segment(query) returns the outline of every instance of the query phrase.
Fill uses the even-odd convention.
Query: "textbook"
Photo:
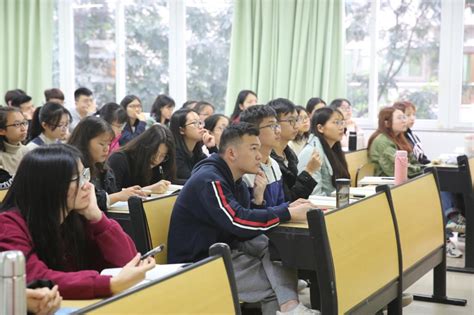
[[[371,176],[367,176],[363,178],[358,182],[358,186],[375,185],[394,185],[395,181],[394,177],[383,177]]]

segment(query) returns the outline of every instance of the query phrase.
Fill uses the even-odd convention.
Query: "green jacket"
[[[374,140],[371,145],[369,152],[369,161],[373,163],[375,167],[374,176],[394,176],[394,170],[395,156],[397,149],[396,144],[389,138],[384,134],[379,134]],[[413,154],[414,153],[408,153],[408,177],[413,177],[418,175],[422,173],[421,164],[417,160]]]

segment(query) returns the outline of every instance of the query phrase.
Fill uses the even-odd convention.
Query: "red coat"
[[[122,267],[133,258],[137,251],[133,242],[130,238],[122,229],[119,224],[103,215],[101,220],[95,223],[89,223],[86,227],[86,234],[89,240],[86,252],[88,256],[88,264],[95,270],[77,270],[67,264],[66,268],[67,272],[51,270],[44,262],[40,260],[34,251],[30,234],[24,218],[17,210],[0,213],[0,251],[13,250],[21,250],[26,258],[26,270],[27,282],[39,279],[49,279],[58,285],[60,293],[64,299],[90,299],[110,296],[110,276],[100,276],[99,271],[105,268],[116,267]]]

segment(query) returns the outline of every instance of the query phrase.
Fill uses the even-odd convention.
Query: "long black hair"
[[[202,141],[197,142],[192,152],[189,151],[185,143],[184,138],[180,131],[180,128],[185,128],[187,116],[190,112],[198,113],[191,109],[186,108],[182,108],[173,113],[170,122],[170,129],[174,137],[175,142],[177,150],[181,150],[185,152],[190,156],[199,156],[202,152],[202,145],[203,145]]]
[[[176,176],[176,151],[174,138],[170,130],[165,126],[156,124],[147,129],[147,130],[129,142],[120,150],[126,154],[130,167],[132,182],[143,187],[151,184],[151,164],[155,159],[160,144],[166,144],[168,151],[168,159],[160,164],[163,169],[163,176],[165,180],[174,181]]]
[[[166,95],[162,94],[158,95],[153,104],[151,109],[150,114],[158,123],[161,123],[161,108],[166,107],[175,107],[175,101],[170,97]],[[164,123],[168,125],[169,121],[167,118]]]
[[[82,153],[83,157],[82,161],[85,167],[90,168],[91,178],[99,178],[107,169],[106,163],[93,163],[93,161],[89,151],[89,144],[92,139],[105,133],[110,135],[110,140],[114,139],[115,135],[112,128],[106,121],[99,117],[93,116],[88,116],[80,121],[72,133],[68,141],[69,144],[77,148]]]
[[[45,131],[44,126],[43,128],[42,123],[46,123],[47,125],[51,126],[53,131],[57,128],[61,120],[63,115],[67,115],[70,123],[72,121],[72,117],[69,111],[63,106],[57,103],[49,102],[44,105],[36,108],[34,112],[30,129],[30,135],[31,139],[35,138]]]
[[[95,114],[99,116],[99,117],[103,119],[111,125],[116,122],[120,124],[123,124],[127,122],[128,117],[126,111],[119,105],[117,103],[109,102],[102,106],[100,110]]]
[[[257,97],[257,94],[254,92],[250,90],[244,90],[240,91],[237,97],[233,113],[232,112],[231,119],[232,121],[236,119],[240,114],[242,111],[242,109],[240,107],[240,105],[242,105],[249,94],[251,94]]]
[[[305,139],[308,139],[311,129],[309,129],[309,130],[303,133],[298,132],[294,140],[295,142],[299,142]],[[298,105],[297,104],[296,109],[298,116],[304,111],[308,116],[309,118],[309,114],[303,106]]]
[[[73,211],[68,214],[67,197],[72,177],[77,177],[77,187],[79,187],[79,175],[78,163],[81,157],[80,152],[72,146],[61,144],[55,144],[39,147],[25,155],[20,163],[12,184],[3,201],[0,212],[18,209],[25,220],[34,246],[34,250],[38,256],[50,269],[65,270],[65,260],[75,259],[74,264],[80,269],[85,269],[85,236],[84,227],[85,219]],[[65,219],[61,224],[61,218]]]
[[[213,114],[205,119],[205,124],[204,128],[209,131],[212,132],[214,132],[214,130],[218,122],[221,118],[225,118],[230,124],[229,118],[223,114]]]
[[[320,141],[323,147],[324,152],[328,159],[330,163],[333,170],[332,183],[335,187],[335,180],[339,178],[350,178],[347,163],[340,141],[337,141],[331,148],[325,139],[323,134],[318,131],[317,126],[320,125],[324,126],[329,120],[334,113],[336,113],[341,116],[341,119],[343,119],[343,114],[339,110],[328,107],[324,107],[315,111],[311,119],[311,131]]]

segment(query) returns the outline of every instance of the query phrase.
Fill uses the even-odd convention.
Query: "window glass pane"
[[[463,69],[462,92],[462,100],[459,113],[459,122],[470,123],[474,122],[474,3],[471,1],[466,1],[464,13],[464,36],[463,59]]]
[[[169,16],[169,12],[166,0],[135,0],[126,3],[125,9],[126,57],[126,88],[127,94],[134,94],[140,97],[145,111],[149,111],[157,95],[169,93],[169,73],[168,50]]]
[[[410,1],[392,0],[381,0],[380,4],[378,43],[379,78],[378,95],[378,106],[392,105],[395,100],[410,100],[417,108],[417,117],[423,119],[438,119],[438,98],[439,82],[438,78],[439,58],[439,44],[441,17],[441,0],[414,0]]]
[[[100,106],[107,102],[115,100],[115,21],[115,1],[110,1],[74,0],[73,8],[74,24],[75,56],[75,77],[76,87],[87,87],[93,91],[97,105]]]
[[[53,38],[52,67],[52,81],[53,87],[59,88],[60,84],[59,79],[60,81],[59,70],[60,72],[59,63],[59,21],[58,12],[59,2],[55,0],[54,4],[53,19],[54,26],[53,27]],[[48,86],[44,88],[49,88]]]
[[[188,99],[209,101],[216,107],[216,111],[220,112],[224,111],[230,49],[232,17],[232,0],[188,0],[186,3],[186,35],[187,57],[187,95]]]
[[[347,97],[352,103],[354,117],[368,117],[369,72],[370,68],[370,33],[369,35],[371,5],[370,1],[362,0],[345,0],[345,18],[346,40],[345,53],[346,83]],[[325,100],[329,102],[332,100]]]

